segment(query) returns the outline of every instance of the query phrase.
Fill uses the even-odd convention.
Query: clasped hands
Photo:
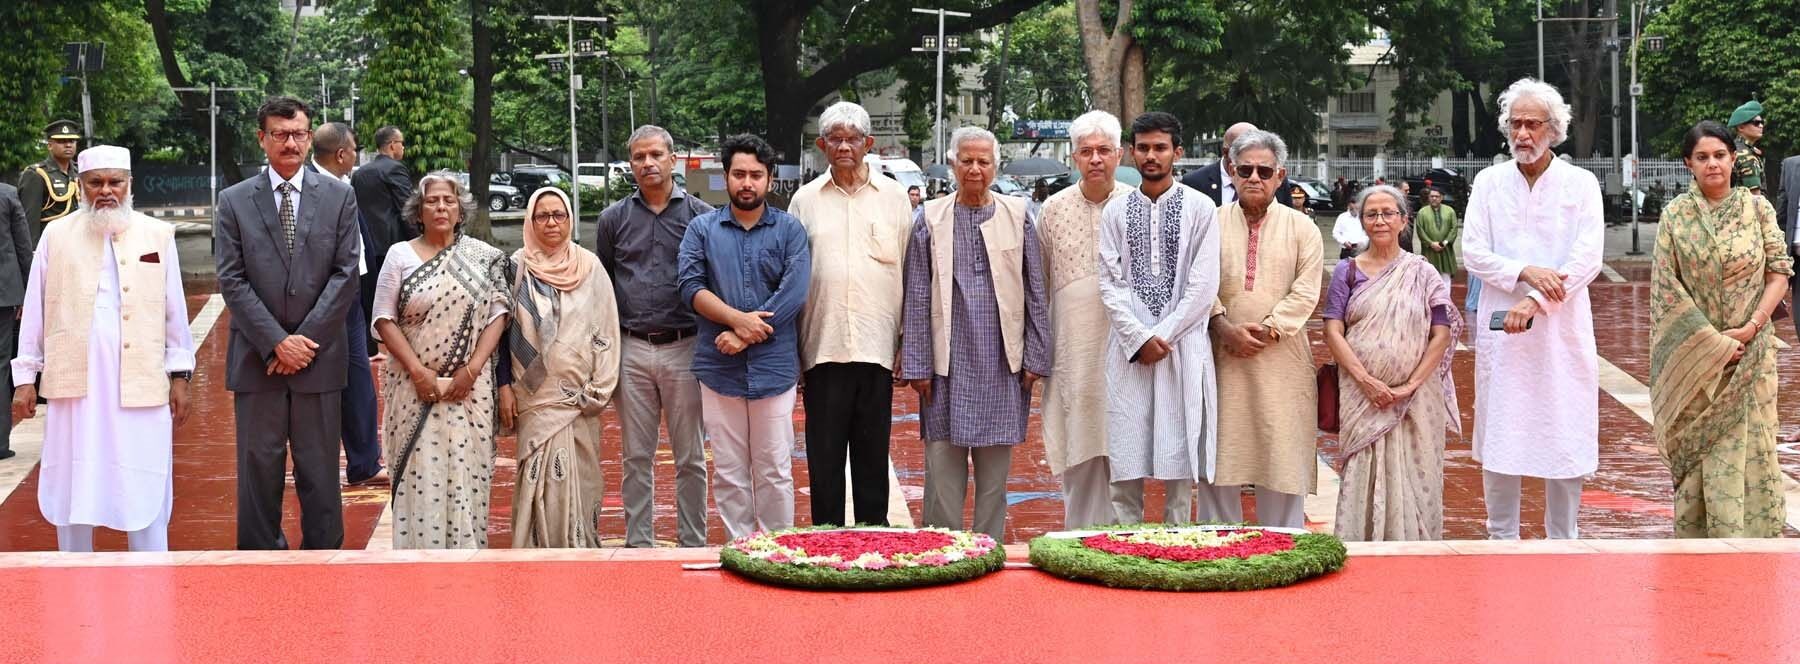
[[[721,353],[728,356],[736,355],[744,350],[750,345],[767,340],[773,333],[773,328],[765,321],[774,314],[766,311],[754,311],[750,312],[737,312],[733,317],[728,329],[721,332],[714,340],[715,347]]]
[[[268,375],[292,375],[308,367],[315,358],[319,344],[302,335],[294,334],[288,336],[278,343],[274,350],[275,357],[269,361],[266,370]]]
[[[1419,388],[1418,384],[1407,382],[1391,386],[1377,379],[1365,371],[1360,375],[1352,377],[1359,389],[1370,402],[1378,408],[1385,409],[1409,397]]]

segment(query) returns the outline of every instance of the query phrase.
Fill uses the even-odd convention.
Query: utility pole
[[[320,124],[330,123],[329,116],[330,93],[326,80],[326,73],[320,72],[320,95],[319,100]]]
[[[216,212],[217,207],[218,177],[216,139],[217,133],[217,119],[219,108],[217,104],[217,92],[230,92],[251,91],[256,89],[249,87],[231,87],[221,88],[210,84],[205,87],[177,87],[171,89],[178,92],[196,92],[205,91],[208,95],[208,110],[210,121],[209,150],[209,188],[210,196],[209,203],[210,209]]]
[[[1641,23],[1647,8],[1645,3],[1633,0],[1632,37],[1630,63],[1632,81],[1629,92],[1631,97],[1631,136],[1633,161],[1632,184],[1629,203],[1631,208],[1632,234],[1632,246],[1629,255],[1642,255],[1639,233],[1639,195],[1642,189],[1640,166],[1643,158],[1638,143],[1638,98],[1642,95],[1643,87],[1638,79],[1638,55],[1642,47],[1654,51],[1660,51],[1663,46],[1663,37],[1641,35]]]
[[[551,61],[552,71],[563,69],[567,74],[569,109],[569,170],[572,181],[572,204],[571,219],[579,221],[580,217],[580,184],[577,165],[579,161],[578,140],[576,124],[577,103],[576,92],[580,87],[580,78],[575,71],[575,58],[600,57],[607,55],[605,51],[596,51],[591,40],[576,41],[574,37],[574,26],[576,22],[602,24],[609,23],[609,18],[566,15],[534,15],[533,20],[549,22],[566,22],[567,38],[564,53],[538,54],[534,59]],[[573,235],[579,237],[579,223],[572,223],[576,231]]]
[[[972,14],[941,9],[928,9],[915,7],[911,10],[916,13],[933,14],[937,16],[937,25],[936,36],[927,35],[923,38],[921,47],[913,47],[912,52],[936,52],[936,99],[933,132],[934,149],[937,153],[937,163],[949,163],[945,146],[943,119],[944,93],[943,87],[944,65],[944,54],[947,50],[951,52],[966,52],[971,49],[960,47],[960,37],[952,35],[947,37],[945,33],[945,16],[968,18]]]
[[[65,73],[78,75],[81,85],[81,101],[84,135],[89,147],[94,144],[95,138],[92,119],[91,100],[88,88],[88,73],[102,71],[104,63],[104,43],[70,42],[65,45]]]

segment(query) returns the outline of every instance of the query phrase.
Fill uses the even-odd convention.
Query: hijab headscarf
[[[574,217],[570,217],[563,239],[555,246],[549,246],[539,235],[539,225],[535,217],[537,209],[546,196],[555,196],[561,200],[565,209],[573,213],[573,208],[567,195],[560,189],[553,187],[543,187],[532,193],[526,207],[525,216],[524,248],[520,252],[521,262],[534,278],[561,291],[571,291],[578,287],[600,263],[597,256],[590,251],[573,243]]]

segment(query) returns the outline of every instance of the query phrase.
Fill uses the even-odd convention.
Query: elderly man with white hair
[[[1253,129],[1238,138],[1231,146],[1232,176],[1238,199],[1219,211],[1220,240],[1219,283],[1211,324],[1220,408],[1214,477],[1196,492],[1199,521],[1242,521],[1241,486],[1255,485],[1257,522],[1264,526],[1304,527],[1304,495],[1313,492],[1316,478],[1316,382],[1307,326],[1321,295],[1323,277],[1321,236],[1310,216],[1275,202],[1279,183],[1285,181],[1286,143],[1273,133]]]
[[[172,226],[130,209],[130,153],[122,147],[95,146],[78,155],[80,210],[46,225],[37,246],[25,296],[17,356],[11,364],[17,389],[11,405],[15,422],[33,417],[40,390],[48,405],[38,489],[40,512],[56,529],[60,551],[92,551],[95,525],[127,532],[131,551],[167,551],[167,528],[172,506],[172,433],[190,414],[188,386],[195,361]]]
[[[1022,198],[995,195],[989,188],[996,175],[998,142],[992,133],[977,127],[963,127],[952,134],[952,170],[959,183],[956,197],[928,201],[916,216],[906,252],[901,374],[918,394],[922,405],[920,427],[926,450],[924,523],[960,530],[971,459],[975,476],[974,529],[1000,539],[1005,529],[1007,479],[1013,446],[1024,441],[1033,387],[1040,378],[1051,375],[1051,340],[1035,210]]]
[[[1578,538],[1577,518],[1583,481],[1597,469],[1598,403],[1598,363],[1587,287],[1602,269],[1604,230],[1601,191],[1594,174],[1555,157],[1551,148],[1566,139],[1571,110],[1553,86],[1528,78],[1517,81],[1500,95],[1500,130],[1507,135],[1514,160],[1480,171],[1472,186],[1462,239],[1465,268],[1482,285],[1476,322],[1496,332],[1476,335],[1476,386],[1473,457],[1482,464],[1490,539],[1519,539],[1521,476],[1545,478],[1546,531],[1550,538]]]
[[[806,448],[810,471],[812,523],[887,525],[889,486],[888,476],[894,362],[899,342],[901,305],[904,293],[901,260],[912,225],[912,208],[904,185],[871,169],[863,160],[874,143],[869,115],[860,105],[840,101],[821,113],[816,144],[830,164],[830,170],[802,187],[793,195],[789,210],[806,228],[812,249],[811,283],[800,326],[800,360],[805,382]],[[846,521],[844,467],[848,457],[854,521]]]
[[[1113,506],[1106,423],[1108,399],[1104,352],[1110,325],[1101,296],[1098,256],[1101,214],[1111,200],[1134,191],[1131,186],[1115,181],[1115,172],[1122,157],[1120,120],[1106,111],[1090,111],[1070,123],[1069,131],[1076,167],[1081,174],[1080,182],[1049,197],[1042,205],[1037,228],[1044,253],[1054,351],[1053,376],[1045,381],[1042,416],[1044,446],[1051,472],[1060,479],[1065,509],[1064,527],[1070,529],[1118,522]]]

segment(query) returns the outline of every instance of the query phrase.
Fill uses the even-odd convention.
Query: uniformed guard
[[[1731,114],[1727,127],[1736,133],[1735,145],[1736,153],[1735,165],[1732,174],[1732,185],[1746,187],[1753,193],[1761,195],[1764,170],[1763,151],[1757,144],[1764,137],[1764,126],[1763,109],[1759,102],[1752,100],[1740,106]]]
[[[26,217],[28,231],[34,246],[41,234],[43,226],[74,211],[78,207],[74,167],[74,161],[81,136],[78,123],[66,120],[57,120],[45,128],[49,157],[42,162],[29,166],[22,172],[17,186]]]

